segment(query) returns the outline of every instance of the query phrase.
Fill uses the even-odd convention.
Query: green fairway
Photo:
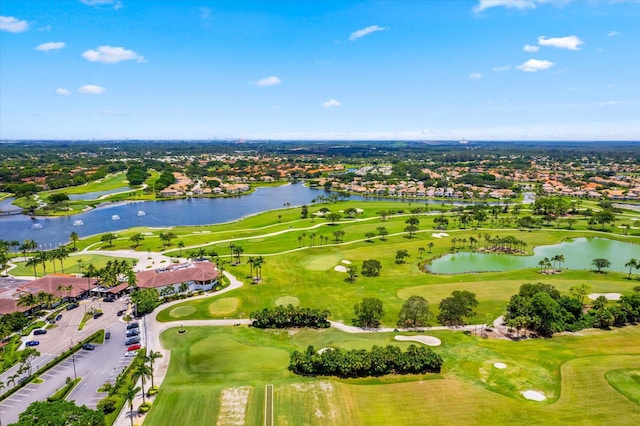
[[[163,344],[173,351],[169,372],[145,424],[224,424],[233,409],[242,414],[245,424],[262,424],[265,384],[274,384],[274,424],[294,425],[425,424],[583,424],[587,418],[594,424],[633,424],[640,421],[640,407],[628,394],[638,396],[637,379],[628,380],[628,374],[636,374],[640,351],[640,328],[636,326],[608,331],[586,331],[578,335],[557,336],[551,339],[532,339],[520,342],[479,338],[449,331],[429,332],[442,340],[442,346],[434,349],[444,358],[443,372],[437,375],[386,376],[381,378],[346,379],[299,377],[287,370],[289,353],[294,349],[301,350],[311,343],[316,347],[369,348],[373,345],[393,344],[406,349],[409,343],[394,341],[392,333],[348,334],[332,329],[324,330],[265,331],[246,327],[192,327],[182,336],[172,328],[162,334]],[[528,401],[520,393],[526,390],[540,391],[548,398],[542,402]],[[494,368],[493,362],[503,362],[508,366],[504,369]]]
[[[640,368],[635,368],[633,369],[625,369],[608,371],[605,375],[607,382],[619,392],[640,406]]]

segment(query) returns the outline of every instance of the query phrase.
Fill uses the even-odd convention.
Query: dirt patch
[[[222,426],[241,426],[245,424],[246,408],[252,387],[237,387],[235,388],[227,388],[222,391],[220,397],[220,408],[217,421],[217,425]]]

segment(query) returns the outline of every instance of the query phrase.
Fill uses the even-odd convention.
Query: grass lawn
[[[478,338],[457,332],[443,331],[428,333],[442,339],[443,345],[435,349],[444,359],[443,372],[438,374],[355,379],[316,378],[297,376],[287,370],[289,355],[293,349],[301,350],[311,343],[314,347],[369,348],[373,345],[393,344],[406,349],[410,343],[394,341],[392,333],[348,334],[332,329],[321,330],[267,331],[244,327],[193,327],[181,336],[173,328],[162,333],[163,344],[173,351],[167,376],[145,424],[230,424],[229,419],[242,417],[244,424],[262,424],[264,385],[274,384],[275,425],[375,424],[394,425],[419,424],[585,424],[635,424],[640,421],[640,406],[632,401],[640,397],[640,386],[632,384],[622,372],[636,374],[640,352],[640,327],[634,326],[609,331],[589,330],[577,335],[557,336],[551,339],[528,340],[519,342]],[[528,401],[520,393],[526,390],[542,391],[548,400],[541,402]],[[503,371],[494,367],[495,361],[508,364]]]
[[[84,254],[66,258],[63,260],[64,274],[74,274],[83,272],[88,265],[92,264],[98,269],[103,268],[108,261],[112,261],[116,259],[121,260],[123,259],[133,261],[134,259],[107,256],[91,254]],[[9,271],[12,275],[19,276],[33,276],[34,270],[32,266],[27,267],[25,262],[16,262],[17,267]],[[51,274],[55,272],[62,273],[60,265],[60,261],[56,260],[55,263],[51,261],[46,262],[46,268],[47,274]],[[39,277],[43,276],[43,268],[41,264],[36,266],[36,271]]]
[[[77,194],[82,194],[112,190],[118,188],[122,188],[123,191],[130,189],[124,172],[118,172],[120,173],[111,174],[99,180],[90,182],[86,184],[77,186],[69,187],[48,191],[43,191],[39,193],[40,197],[45,200],[52,194],[56,193]]]

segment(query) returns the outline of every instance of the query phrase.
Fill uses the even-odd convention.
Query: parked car
[[[96,312],[98,313],[94,314],[93,318],[96,319],[97,319],[103,315],[103,312]]]
[[[82,349],[88,350],[92,350],[91,351],[95,349],[95,345],[94,345],[90,343],[86,343],[82,345]]]
[[[63,315],[59,314],[55,317],[55,321],[57,322],[61,320],[62,316]]]
[[[128,352],[130,351],[124,353],[124,356],[127,357],[134,357],[138,354],[134,351],[136,350],[131,350],[133,351]]]
[[[34,335],[43,335],[47,333],[47,330],[45,329],[35,329],[33,332]]]
[[[103,298],[102,301],[105,302],[115,302],[116,299],[113,297],[108,296],[108,297]]]
[[[121,316],[125,314],[124,313],[127,311],[124,309],[122,310],[118,310],[117,312],[117,316]]]
[[[139,328],[139,324],[136,322],[134,322],[127,325],[127,330],[130,330],[135,328]]]
[[[105,339],[110,339],[111,335],[112,334],[108,331],[106,331],[105,334]]]
[[[35,340],[31,341],[27,341],[25,344],[26,347],[38,346],[40,343],[39,341]]]
[[[141,347],[141,345],[139,344],[135,344],[130,346],[127,348],[127,351],[135,351],[140,349]]]
[[[126,336],[127,338],[137,336],[140,334],[139,329],[132,329],[126,333]]]
[[[79,307],[79,304],[77,303],[71,303],[66,306],[66,310],[71,310]]]
[[[140,342],[140,338],[138,337],[133,337],[126,340],[125,341],[125,345],[128,346],[134,344],[136,344]]]

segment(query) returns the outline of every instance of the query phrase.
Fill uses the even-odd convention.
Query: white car
[[[124,355],[126,357],[135,357],[137,355],[137,351],[128,351],[130,352],[125,352]]]

